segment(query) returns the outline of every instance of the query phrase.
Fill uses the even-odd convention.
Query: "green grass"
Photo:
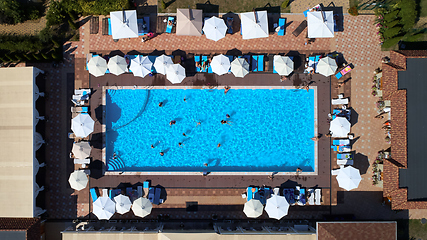
[[[420,12],[420,17],[427,17],[427,1],[424,0],[420,0],[419,2]]]
[[[425,224],[423,225],[419,219],[413,219],[409,220],[409,239],[427,239],[427,224]]]
[[[205,5],[206,1],[191,0],[165,0],[167,7],[165,10],[160,8],[161,4],[161,0],[158,0],[159,12],[168,13],[175,13],[177,8],[187,8],[189,7],[195,9],[203,9],[203,13],[222,13],[233,12],[235,13],[248,12],[255,8],[256,9],[264,8],[269,2],[270,6],[266,6],[268,11],[277,13],[282,12],[289,12],[289,7],[285,9],[281,9],[280,7],[283,1],[284,0],[271,0],[267,1],[251,0],[210,0],[211,5],[207,4]]]

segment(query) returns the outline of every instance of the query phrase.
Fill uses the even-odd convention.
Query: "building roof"
[[[411,89],[403,89],[399,82],[400,74],[406,71],[413,71],[409,65],[414,63],[409,59],[420,59],[427,58],[427,51],[424,50],[420,51],[392,51],[390,54],[390,63],[383,63],[382,67],[383,71],[383,96],[384,100],[391,100],[391,120],[392,124],[391,133],[391,139],[392,159],[384,162],[384,178],[383,195],[391,200],[392,210],[405,209],[427,209],[427,201],[421,199],[408,201],[408,188],[400,188],[400,171],[404,169],[410,169],[413,167],[409,163],[409,152],[414,148],[408,148],[408,142],[410,138],[407,137],[409,133],[408,130],[410,120],[407,116],[409,106],[407,102]],[[404,185],[408,185],[407,178],[402,180]],[[402,172],[406,177],[408,172]],[[411,96],[411,103],[414,99]],[[411,179],[409,183],[415,180]],[[422,186],[421,184],[418,191]]]
[[[316,240],[316,234],[249,234],[227,234],[205,233],[155,233],[133,232],[119,232],[121,231],[113,232],[99,232],[91,231],[87,232],[83,231],[78,232],[74,231],[66,231],[62,233],[62,240],[72,240],[76,239],[83,240],[104,239],[102,240],[116,239],[129,240],[133,239],[146,240],[194,240],[198,239],[215,240],[256,240],[260,239],[267,240]]]
[[[0,217],[12,217],[33,218],[35,207],[34,192],[34,184],[35,178],[33,172],[34,150],[34,114],[35,104],[34,95],[35,83],[34,79],[38,72],[38,68],[28,67],[20,67],[16,68],[0,68],[0,151],[2,155],[0,159],[0,187],[3,193],[0,199]]]
[[[363,240],[371,238],[380,240],[382,239],[386,240],[390,240],[397,239],[397,222],[317,222],[317,239],[320,240],[337,240],[346,239],[359,240]]]
[[[427,185],[426,179],[427,165],[424,154],[424,153],[421,149],[427,149],[427,141],[425,141],[427,134],[427,127],[425,124],[425,119],[427,119],[427,111],[423,111],[425,104],[427,101],[427,95],[425,94],[427,87],[427,81],[425,81],[425,76],[427,76],[427,58],[408,58],[406,64],[406,71],[400,71],[398,74],[398,89],[406,89],[407,129],[407,148],[408,168],[399,170],[399,187],[404,188],[408,188],[408,200],[427,200]]]
[[[5,240],[40,240],[40,218],[0,218],[0,239]]]

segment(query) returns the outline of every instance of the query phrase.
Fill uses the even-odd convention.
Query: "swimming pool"
[[[232,88],[226,95],[223,89],[109,89],[105,90],[106,129],[105,140],[106,144],[105,155],[107,171],[180,172],[200,172],[204,170],[211,172],[294,172],[299,167],[305,172],[315,172],[315,144],[311,139],[315,133],[315,90],[279,89],[238,89]],[[173,125],[169,125],[172,120],[177,122]],[[222,125],[221,120],[228,121]],[[163,107],[158,107],[161,101]]]

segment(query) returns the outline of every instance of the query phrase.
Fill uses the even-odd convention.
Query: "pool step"
[[[108,161],[107,170],[109,171],[113,171],[121,169],[125,167],[125,166],[124,162],[119,159],[111,159]]]

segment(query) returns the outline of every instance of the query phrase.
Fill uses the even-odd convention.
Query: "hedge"
[[[391,38],[399,34],[399,33],[402,28],[402,27],[397,26],[397,27],[390,28],[384,31],[384,35],[383,33],[384,38]]]
[[[399,36],[397,37],[385,40],[383,44],[382,45],[383,48],[389,48],[395,45],[401,40],[403,36]]]

